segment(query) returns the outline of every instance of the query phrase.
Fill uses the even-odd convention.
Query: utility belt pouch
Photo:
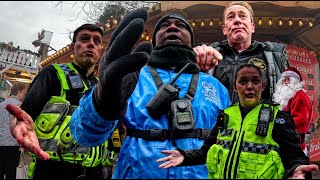
[[[57,144],[58,148],[60,148],[60,149],[62,153],[65,153],[72,148],[75,144],[75,140],[72,138],[69,126],[69,122],[68,125],[65,127],[60,135],[60,139]]]
[[[35,121],[35,125],[39,131],[46,134],[52,132],[55,127],[57,127],[57,124],[63,121],[69,109],[69,104],[63,103],[47,103],[41,113]]]
[[[193,110],[191,102],[187,99],[183,98],[185,99],[182,99],[176,100],[171,103],[171,107],[170,116],[172,124],[173,130],[190,131],[194,130],[195,128],[194,118],[193,114]]]

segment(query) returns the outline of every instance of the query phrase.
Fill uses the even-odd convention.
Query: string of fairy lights
[[[288,26],[293,27],[298,25],[300,27],[306,26],[310,27],[310,28],[314,26],[314,22],[312,19],[300,18],[294,18],[262,17],[255,17],[254,19],[256,26],[262,26],[265,24],[271,27],[272,26],[277,26],[279,27],[287,25]],[[196,28],[206,28],[210,27],[221,26],[222,24],[222,19],[220,18],[212,18],[208,19],[198,19],[188,20],[191,25],[193,30]],[[111,30],[112,30],[117,27],[122,18],[123,17],[116,17],[112,16],[107,20],[106,24],[103,25],[99,22],[95,24],[100,27],[104,32]],[[39,63],[41,66],[62,55],[70,50],[70,45],[68,45],[51,55],[46,58]],[[144,41],[148,41],[152,42],[152,38],[150,37],[149,32],[145,31],[141,36],[140,40]],[[159,8],[152,7],[148,7],[149,11],[149,12],[157,9]],[[74,55],[72,53],[69,58],[73,59]],[[105,47],[103,44],[103,48]]]
[[[278,18],[278,20],[272,20],[274,19],[272,18],[267,18],[269,19],[265,22],[270,26],[272,26],[274,23],[274,21],[276,22],[278,26],[283,26],[286,22],[288,25],[289,26],[294,26],[294,24],[296,24],[301,27],[305,26],[306,25],[310,27],[312,27],[314,26],[314,22],[310,19],[293,18],[285,18],[287,19],[282,18]],[[264,22],[262,18],[258,18],[258,25],[262,25]]]
[[[292,18],[275,18],[262,17],[258,18],[254,18],[255,24],[261,26],[266,23],[267,25],[272,26],[276,23],[276,25],[281,26],[285,25],[286,22],[289,26],[293,26],[296,24],[301,27],[306,25],[310,27],[312,27],[314,26],[314,22],[310,19]],[[216,20],[212,19],[208,19],[204,20],[204,19],[191,20],[190,23],[192,27],[198,27],[213,26],[217,23],[220,27],[222,25],[222,21],[221,18],[220,18]]]

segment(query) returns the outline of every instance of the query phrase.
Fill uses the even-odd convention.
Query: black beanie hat
[[[153,36],[152,42],[153,46],[154,49],[156,46],[156,39],[155,37],[157,32],[160,28],[161,23],[162,23],[168,19],[175,18],[173,19],[178,19],[185,23],[186,25],[187,30],[190,32],[191,38],[191,45],[193,48],[193,43],[194,39],[193,34],[191,27],[191,26],[186,19],[182,16],[178,14],[172,13],[170,13],[163,16],[163,17],[159,19],[155,26]]]

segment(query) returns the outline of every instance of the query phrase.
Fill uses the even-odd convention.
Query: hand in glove
[[[133,47],[140,38],[144,30],[144,25],[148,17],[148,11],[144,8],[140,8],[133,11],[126,15],[120,23],[112,35],[104,57],[102,59],[99,66],[99,76],[100,80],[93,92],[93,102],[98,114],[108,120],[121,119],[124,115],[126,110],[128,95],[123,96],[124,92],[131,91],[130,96],[133,89],[123,89],[123,80],[125,76],[131,73],[139,71],[146,63],[152,50],[152,45],[148,42],[143,42],[138,45],[132,53],[130,53]]]

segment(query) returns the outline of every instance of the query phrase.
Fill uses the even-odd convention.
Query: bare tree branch
[[[72,8],[79,8],[79,11],[74,19],[68,20],[70,21],[74,21],[80,18],[86,22],[89,23],[93,23],[98,20],[99,16],[103,14],[105,6],[106,7],[112,5],[121,5],[126,9],[126,13],[129,11],[142,7],[149,7],[157,4],[161,2],[159,1],[77,1],[73,2],[67,1],[68,2],[63,1],[60,1],[53,3],[55,7],[62,6],[72,6]]]

